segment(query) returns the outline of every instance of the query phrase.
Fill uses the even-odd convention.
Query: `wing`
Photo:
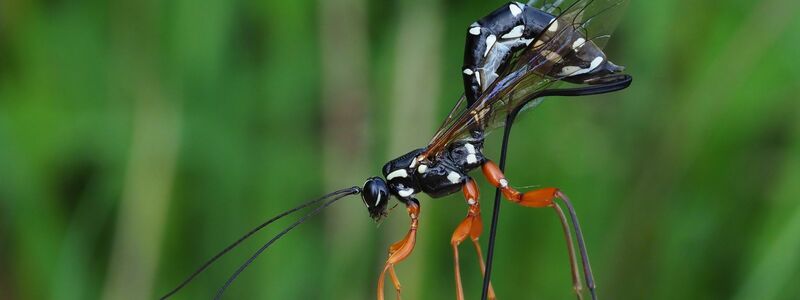
[[[549,27],[526,48],[514,54],[500,74],[470,107],[466,107],[463,95],[431,140],[423,156],[428,157],[436,155],[452,141],[469,135],[475,131],[487,131],[502,126],[508,113],[537,93],[558,83],[561,79],[579,74],[580,68],[564,68],[565,62],[570,60],[576,53],[573,49],[592,43],[599,48],[604,47],[620,17],[627,0],[555,0],[542,2],[537,8],[557,16]],[[541,99],[529,103],[525,109],[531,108],[541,103]]]

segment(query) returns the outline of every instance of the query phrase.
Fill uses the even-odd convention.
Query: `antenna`
[[[260,248],[243,264],[232,274],[226,282],[219,290],[214,299],[221,299],[224,292],[241,273],[262,253],[271,245],[280,238],[297,226],[305,222],[309,218],[318,214],[323,210],[335,202],[347,196],[357,194],[361,192],[360,187],[353,187],[348,189],[340,190],[341,194],[339,194],[329,201],[318,207],[311,212],[305,215],[279,233]]]
[[[307,207],[323,201],[333,196],[341,196],[335,199],[338,199],[344,196],[355,194],[360,192],[359,187],[350,187],[352,188],[342,189],[332,192],[321,197],[304,203],[281,213],[257,226],[252,229],[247,233],[208,260],[199,268],[190,275],[175,288],[160,298],[162,300],[169,298],[188,284],[198,275],[207,269],[212,264],[221,257],[257,232],[261,229],[285,216]],[[329,205],[327,202],[325,206]]]

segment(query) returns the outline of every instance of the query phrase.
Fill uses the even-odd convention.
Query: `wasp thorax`
[[[386,215],[386,210],[390,195],[389,189],[387,184],[381,177],[370,177],[365,183],[362,192],[362,199],[368,210],[371,217],[377,221],[381,218]]]

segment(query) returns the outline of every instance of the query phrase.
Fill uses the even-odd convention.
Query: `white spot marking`
[[[397,193],[402,197],[407,197],[413,194],[414,192],[414,190],[412,188],[408,188],[406,189],[401,190]]]
[[[554,32],[558,30],[559,25],[557,20],[555,19],[557,18],[553,18],[550,22],[550,26],[548,27],[548,31]]]
[[[424,165],[420,165],[417,170],[420,173],[424,173],[426,172],[428,167],[427,166],[427,165],[422,164]]]
[[[471,199],[467,199],[469,200],[467,201],[469,205],[475,205],[477,202],[473,199],[469,198]]]
[[[603,61],[603,57],[598,56],[591,62],[589,67],[584,69],[576,66],[565,66],[558,75],[565,76],[563,75],[570,76],[575,76],[588,73],[592,71],[598,67]]]
[[[499,181],[501,189],[502,188],[504,188],[508,186],[508,181],[505,179],[500,179]]]
[[[478,72],[474,72],[474,74],[476,78],[478,85],[481,86],[481,82],[480,73],[478,70]]]
[[[477,158],[475,154],[469,154],[466,158],[467,163],[469,164],[473,164],[477,162]]]
[[[476,153],[476,149],[475,149],[474,145],[470,144],[471,143],[466,143],[464,146],[468,152],[469,153],[473,154]]]
[[[450,182],[454,184],[458,183],[461,178],[461,175],[455,172],[452,172],[452,171],[448,174],[447,179],[451,181]]]
[[[522,13],[522,10],[517,4],[513,3],[509,5],[509,7],[511,14],[515,17]]]
[[[369,207],[369,206],[367,202],[365,201],[367,200],[362,197],[362,201],[368,209]]]
[[[524,28],[524,25],[518,25],[510,30],[507,34],[503,35],[501,38],[505,39],[509,39],[518,38],[522,36]]]
[[[374,205],[376,206],[380,203],[382,195],[382,193],[378,193],[378,198],[376,200]]]
[[[408,176],[408,174],[406,170],[404,169],[400,169],[392,172],[387,175],[387,180],[391,180],[394,178],[399,177],[404,178]]]
[[[463,70],[463,73],[469,76],[473,75],[474,71],[470,70],[472,69],[467,68]]]
[[[599,66],[603,61],[604,60],[603,57],[599,56],[598,55],[590,64],[590,71],[593,70]]]
[[[489,52],[494,45],[497,39],[498,38],[494,35],[489,35],[486,39],[486,49],[484,55],[484,57],[488,55]]]
[[[578,38],[572,45],[573,50],[577,52],[579,48],[580,48],[585,44],[586,40],[583,38]]]
[[[481,34],[481,27],[479,26],[475,26],[477,27],[472,27],[469,29],[469,33],[476,36]]]

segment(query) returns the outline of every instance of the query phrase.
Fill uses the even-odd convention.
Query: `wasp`
[[[513,120],[521,112],[541,104],[544,96],[576,96],[606,93],[623,89],[630,85],[632,77],[621,72],[625,69],[611,62],[602,50],[609,37],[614,16],[625,4],[625,0],[575,0],[566,4],[558,0],[539,5],[509,2],[469,25],[466,31],[466,44],[461,72],[464,92],[427,145],[404,154],[386,163],[382,169],[382,176],[369,177],[363,185],[339,190],[291,209],[260,225],[211,259],[164,298],[171,296],[222,255],[265,226],[284,216],[309,206],[317,205],[316,209],[299,219],[263,246],[231,276],[217,294],[218,299],[240,273],[268,247],[289,231],[335,202],[350,195],[359,194],[370,216],[377,221],[385,217],[390,203],[394,199],[405,206],[410,221],[409,230],[403,238],[389,247],[388,255],[378,280],[376,298],[383,300],[385,281],[388,274],[399,298],[401,294],[401,284],[394,267],[413,252],[419,228],[421,205],[417,195],[422,194],[437,198],[461,192],[467,206],[465,218],[456,226],[450,241],[453,253],[457,300],[464,300],[459,263],[459,246],[468,239],[476,250],[485,285],[484,298],[497,299],[489,278],[491,263],[485,264],[479,240],[484,229],[477,180],[469,174],[477,170],[507,200],[524,207],[554,209],[562,224],[569,254],[573,286],[577,297],[581,300],[583,287],[567,215],[559,203],[566,205],[579,247],[584,278],[592,299],[596,299],[596,290],[585,244],[573,205],[563,191],[554,186],[525,191],[514,189],[503,172],[507,142]],[[504,141],[499,165],[483,154],[485,138],[490,131],[505,125]],[[579,88],[555,89],[555,85],[564,82],[575,84]],[[496,229],[498,203],[492,222],[492,231]],[[491,260],[493,241],[492,235],[488,255]]]

